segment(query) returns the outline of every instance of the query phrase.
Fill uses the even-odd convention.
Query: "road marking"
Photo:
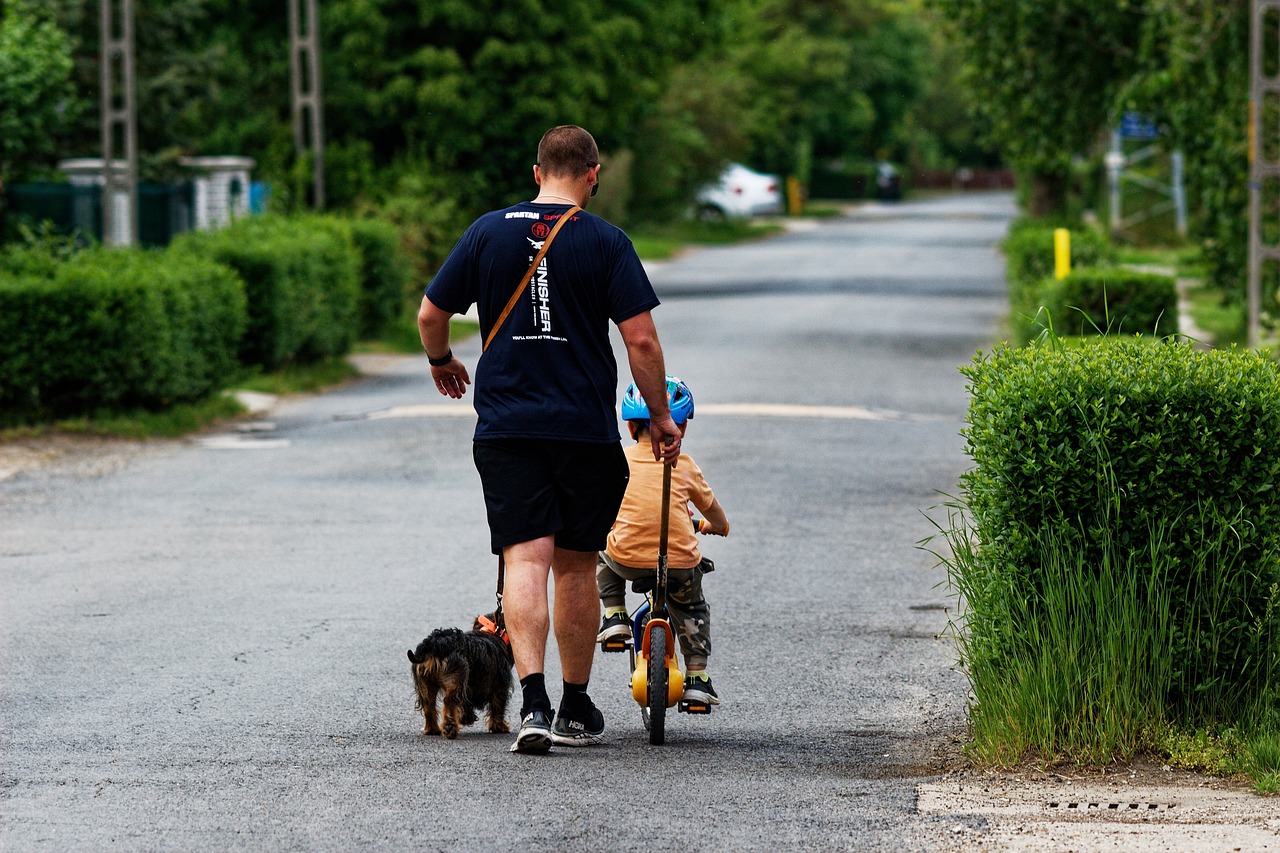
[[[708,415],[734,417],[759,417],[883,421],[919,421],[958,420],[954,417],[934,415],[918,415],[887,410],[874,410],[856,406],[835,406],[757,403],[710,403],[697,406],[697,411]],[[476,415],[470,406],[457,405],[424,404],[391,407],[361,415],[339,416],[342,420],[359,419],[373,420],[413,418],[470,418]]]
[[[730,403],[715,404],[711,403],[697,407],[697,411],[707,414],[726,416],[864,420],[873,421],[905,420],[909,417],[898,412],[885,411],[876,411],[856,406],[823,406],[817,405]]]
[[[461,405],[453,406],[434,404],[399,406],[377,411],[354,417],[373,420],[407,418],[464,417],[475,417],[475,411],[469,406]]]
[[[196,440],[198,445],[207,449],[220,450],[260,450],[281,449],[291,447],[291,442],[287,439],[265,439],[251,436],[229,435],[218,435]]]

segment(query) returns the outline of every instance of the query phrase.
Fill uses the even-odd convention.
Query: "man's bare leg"
[[[600,605],[595,576],[597,557],[596,552],[582,552],[555,548],[552,565],[555,584],[555,616],[554,625],[564,682],[587,684],[591,673],[600,613]]]
[[[555,541],[551,535],[538,539],[506,547],[504,551],[505,573],[503,600],[503,610],[512,648],[517,674],[521,679],[532,673],[544,673],[546,643],[549,629],[548,581]]]
[[[571,551],[556,548],[553,558],[553,574],[555,582],[555,615],[554,624],[564,682],[564,691],[552,735],[554,743],[567,746],[585,746],[603,742],[604,723],[603,716],[590,700],[586,692],[592,666],[600,607],[595,577],[596,553]]]
[[[552,745],[550,700],[546,693],[544,671],[545,651],[549,627],[548,598],[548,584],[551,558],[554,550],[554,539],[550,536],[504,548],[505,575],[503,597],[503,610],[518,675],[521,679],[522,700],[520,729],[510,750],[514,752],[540,754],[548,751]]]

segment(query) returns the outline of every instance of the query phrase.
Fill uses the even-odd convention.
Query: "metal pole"
[[[132,0],[101,0],[101,112],[103,163],[102,209],[103,243],[107,245],[132,245],[138,241],[137,147],[134,62],[134,21]],[[122,136],[124,167],[122,171],[116,168],[116,134]],[[126,200],[123,212],[116,209],[116,198],[122,192]],[[120,78],[120,93],[115,92],[117,71]],[[125,221],[119,222],[118,213],[123,213]]]
[[[1175,222],[1178,235],[1185,238],[1188,232],[1187,211],[1184,176],[1185,172],[1185,160],[1183,152],[1179,150],[1172,153],[1172,187],[1175,210]]]
[[[1260,109],[1263,87],[1261,60],[1262,54],[1262,20],[1266,0],[1251,0],[1250,43],[1250,70],[1251,76],[1248,122],[1249,196],[1248,272],[1247,287],[1247,345],[1252,349],[1259,344],[1261,289],[1261,178],[1258,154],[1258,138]]]
[[[1122,193],[1121,180],[1125,162],[1122,139],[1119,129],[1112,132],[1111,148],[1105,159],[1108,173],[1109,195],[1109,226],[1112,236],[1118,236],[1122,226]]]
[[[1263,296],[1264,265],[1280,266],[1280,243],[1266,243],[1267,226],[1279,224],[1280,208],[1276,208],[1276,196],[1280,196],[1280,125],[1276,124],[1280,106],[1280,76],[1265,74],[1269,52],[1272,58],[1280,58],[1280,38],[1269,45],[1265,37],[1267,16],[1273,14],[1280,20],[1280,0],[1251,0],[1250,65],[1251,77],[1248,136],[1249,172],[1249,264],[1247,288],[1248,346],[1257,347],[1260,342],[1260,320]],[[1264,191],[1269,187],[1273,196],[1264,200]]]
[[[313,206],[317,209],[324,208],[324,158],[322,85],[319,51],[319,21],[317,0],[305,0],[305,20],[298,0],[289,0],[288,7],[290,38],[290,60],[293,124],[296,151],[300,158],[311,150],[313,171]]]

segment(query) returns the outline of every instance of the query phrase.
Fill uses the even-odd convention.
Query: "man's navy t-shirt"
[[[609,322],[620,323],[660,303],[629,239],[620,229],[582,210],[562,227],[517,304],[476,366],[474,404],[479,418],[474,439],[535,438],[600,442],[619,441],[614,397],[618,382],[616,365],[609,339]],[[431,302],[444,311],[461,314],[477,303],[483,341],[554,225],[570,206],[526,202],[484,215],[468,228],[425,291]]]

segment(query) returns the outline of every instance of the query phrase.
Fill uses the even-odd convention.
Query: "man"
[[[608,322],[615,322],[625,345],[633,379],[651,405],[654,458],[674,465],[679,453],[679,431],[665,403],[665,365],[651,311],[659,302],[629,239],[621,230],[584,211],[573,213],[561,228],[505,321],[498,319],[555,225],[575,208],[585,208],[598,187],[600,164],[596,141],[581,127],[566,125],[549,129],[540,142],[533,177],[540,190],[535,200],[484,215],[469,227],[427,288],[418,320],[434,383],[440,394],[459,399],[472,380],[449,346],[449,318],[477,303],[482,337],[491,338],[476,368],[474,460],[481,477],[494,554],[503,554],[506,574],[503,607],[523,696],[520,727],[512,752],[545,753],[554,744],[577,746],[601,742],[604,719],[587,694],[599,614],[594,567],[624,494],[629,470],[621,447],[613,401],[619,378],[609,339]],[[553,624],[560,654],[564,690],[558,712],[553,714],[544,679],[545,641]],[[548,579],[555,582],[554,620],[549,611]]]

